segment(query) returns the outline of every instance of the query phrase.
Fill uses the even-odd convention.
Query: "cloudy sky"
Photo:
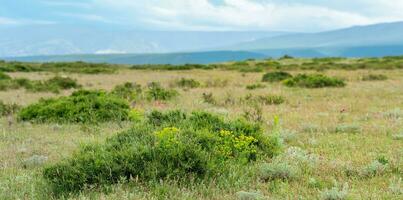
[[[82,25],[95,25],[107,27],[122,27],[143,30],[201,30],[205,31],[218,30],[275,30],[309,32],[328,30],[358,25],[363,25],[384,22],[403,21],[403,0],[0,0],[0,27],[51,24]]]

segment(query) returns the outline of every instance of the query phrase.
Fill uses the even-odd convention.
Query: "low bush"
[[[45,99],[40,100],[39,102],[28,106],[22,109],[18,114],[18,119],[24,121],[30,121],[40,123],[52,122],[63,123],[93,123],[111,121],[120,121],[128,119],[129,107],[126,101],[102,91],[88,91],[82,90],[73,93],[71,96],[57,98]]]
[[[176,81],[175,84],[175,86],[185,88],[195,88],[200,87],[201,83],[193,79],[180,78],[182,79]]]
[[[286,72],[280,71],[276,71],[278,72],[270,72],[263,75],[262,81],[265,82],[279,82],[292,77],[292,75]]]
[[[286,79],[283,84],[289,87],[298,87],[313,88],[334,87],[343,87],[346,85],[344,81],[338,78],[330,77],[324,76],[326,75],[317,74],[313,74],[309,75],[305,74],[300,74],[292,78]]]
[[[0,81],[0,90],[4,90],[2,91],[13,89],[17,89],[24,88],[28,91],[33,92],[48,92],[59,93],[61,89],[62,90],[72,89],[79,88],[82,86],[78,84],[76,80],[67,77],[63,77],[57,76],[45,81],[34,81],[24,78],[11,79],[7,80]]]
[[[285,102],[285,98],[281,96],[277,95],[262,95],[257,97],[256,97],[258,102],[259,102],[265,105],[277,105],[281,104]]]
[[[176,90],[163,88],[160,84],[161,83],[154,82],[152,82],[148,84],[148,89],[146,92],[146,96],[148,100],[152,100],[156,101],[158,100],[165,101],[170,100],[175,97],[179,95],[179,94]]]
[[[297,178],[298,176],[299,171],[296,167],[283,162],[274,162],[272,163],[268,163],[261,166],[260,173],[260,178],[265,181],[280,180],[291,180]]]
[[[12,114],[16,112],[20,109],[20,108],[21,107],[16,104],[6,104],[0,100],[0,117],[3,116],[11,115]]]
[[[142,96],[142,86],[138,84],[134,83],[127,82],[123,84],[115,86],[115,87],[111,92],[111,94],[115,95],[126,100],[131,101],[129,102],[139,100]]]
[[[105,186],[116,183],[123,179],[129,179],[136,177],[144,183],[157,182],[164,180],[169,180],[185,181],[190,179],[194,181],[214,179],[218,176],[229,173],[225,166],[229,164],[243,166],[260,158],[272,157],[278,153],[280,144],[276,137],[266,137],[259,125],[248,123],[242,120],[227,121],[218,116],[203,112],[184,113],[180,111],[171,111],[164,113],[155,111],[146,117],[143,123],[138,124],[129,130],[118,134],[109,139],[103,144],[91,144],[84,146],[70,158],[45,168],[43,174],[45,178],[54,188],[57,194],[69,192],[75,192],[90,187]]]
[[[241,102],[248,105],[252,103],[252,104],[271,105],[277,105],[281,104],[285,102],[285,98],[283,96],[275,95],[264,95],[254,96],[251,94],[249,94],[244,97],[240,99]]]
[[[321,200],[346,200],[348,199],[349,189],[347,184],[344,184],[343,187],[340,187],[336,184],[333,188],[329,189],[327,189],[321,192]]]
[[[61,89],[62,90],[81,88],[81,85],[78,84],[76,80],[66,77],[57,76],[52,78],[45,81],[31,81],[27,79],[16,79],[16,84],[17,82],[19,86],[23,87],[29,91],[36,92],[48,92],[59,93]]]
[[[366,75],[362,77],[362,80],[365,81],[381,81],[386,80],[389,78],[385,75],[381,74],[368,74],[370,75]]]
[[[266,86],[262,84],[261,84],[257,83],[259,84],[255,84],[247,85],[246,88],[248,90],[252,90],[265,88]]]

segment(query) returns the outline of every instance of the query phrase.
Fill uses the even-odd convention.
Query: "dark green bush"
[[[175,82],[175,84],[177,87],[188,88],[195,88],[200,87],[201,83],[193,79],[191,79],[181,78],[181,79]]]
[[[313,88],[334,87],[343,87],[346,85],[344,81],[338,78],[330,77],[324,76],[326,75],[317,74],[313,74],[309,75],[305,74],[300,74],[292,78],[290,78],[284,81],[284,85],[288,86],[289,87],[298,87]]]
[[[292,77],[292,75],[286,72],[280,71],[276,71],[278,72],[270,72],[263,75],[262,81],[265,82],[279,82]]]
[[[176,90],[163,88],[160,84],[161,83],[154,82],[150,82],[152,83],[148,84],[148,89],[146,92],[146,96],[148,100],[152,100],[156,101],[158,100],[165,101],[170,100],[175,97],[178,96],[178,92]]]
[[[370,75],[366,75],[362,77],[362,80],[365,81],[379,81],[386,80],[389,78],[385,75],[381,74],[368,74]]]
[[[47,99],[43,99],[36,103],[26,107],[21,110],[18,115],[19,120],[26,121],[30,121],[40,123],[52,122],[63,123],[93,123],[111,121],[120,121],[128,119],[129,105],[122,99],[102,91],[88,91],[82,90],[73,93],[71,96],[65,97]]]
[[[116,183],[122,179],[129,179],[136,177],[144,183],[157,182],[168,179],[182,181],[187,181],[190,177],[193,181],[206,180],[212,180],[219,176],[230,173],[225,166],[229,164],[243,166],[259,158],[269,158],[279,153],[280,147],[279,140],[275,137],[268,137],[263,134],[263,130],[259,125],[246,122],[242,120],[226,121],[218,116],[203,112],[195,112],[191,114],[187,114],[180,111],[172,111],[164,113],[153,111],[142,124],[138,124],[129,130],[118,134],[108,140],[103,144],[91,144],[83,147],[70,158],[52,166],[46,167],[43,173],[45,178],[54,188],[57,194],[76,192],[91,186],[102,186]]]
[[[6,116],[14,113],[18,111],[20,107],[16,104],[5,104],[4,102],[0,101],[0,117],[2,116]]]
[[[117,85],[111,92],[111,94],[115,95],[121,98],[125,99],[129,101],[135,101],[140,99],[142,95],[142,86],[138,84],[134,83],[127,82],[121,85]]]

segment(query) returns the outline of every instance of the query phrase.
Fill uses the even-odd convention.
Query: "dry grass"
[[[246,104],[224,104],[216,106],[203,103],[201,94],[211,92],[220,103],[229,98],[237,100],[249,94],[256,95],[272,94],[284,96],[286,104],[262,106],[266,129],[270,127],[274,116],[280,116],[282,127],[296,132],[295,137],[285,145],[290,146],[297,146],[320,157],[320,164],[312,174],[306,174],[294,181],[265,183],[253,178],[239,177],[239,181],[248,180],[235,188],[227,188],[210,183],[202,185],[190,184],[193,188],[177,187],[175,183],[163,183],[148,189],[136,182],[114,186],[108,194],[91,191],[82,193],[72,199],[235,199],[237,191],[258,191],[267,197],[274,199],[318,199],[321,191],[332,186],[334,180],[340,183],[349,183],[349,198],[354,199],[402,199],[401,194],[392,194],[388,188],[390,180],[397,176],[402,177],[403,155],[402,140],[393,140],[393,135],[403,131],[403,118],[387,118],[383,113],[399,108],[403,111],[403,70],[377,70],[376,73],[384,74],[390,78],[386,81],[368,82],[361,81],[360,77],[371,72],[367,70],[346,71],[342,70],[326,71],[326,75],[341,77],[347,80],[347,86],[342,88],[305,89],[284,87],[280,84],[267,84],[266,88],[252,91],[246,90],[244,86],[261,81],[262,73],[250,73],[244,74],[234,71],[208,70],[173,71],[123,70],[116,74],[85,75],[81,74],[70,75],[86,88],[111,90],[114,86],[129,81],[144,85],[152,81],[158,81],[167,86],[174,80],[184,77],[194,79],[202,83],[214,79],[228,80],[227,87],[203,87],[187,90],[178,89],[181,96],[168,103],[152,103],[143,102],[137,106],[145,110],[178,108],[188,110],[207,110],[215,112],[226,113],[229,117],[241,115],[250,106]],[[11,116],[0,119],[0,189],[0,199],[37,199],[56,198],[48,195],[45,182],[39,176],[42,166],[24,168],[21,162],[35,155],[46,156],[48,159],[45,164],[54,163],[69,155],[82,143],[93,141],[101,141],[115,133],[128,127],[128,124],[104,124],[97,127],[78,125],[61,125],[49,124],[37,125],[16,122]],[[381,155],[385,156],[400,171],[388,173],[371,178],[350,177],[345,174],[345,165],[359,170]],[[23,90],[0,92],[0,99],[7,103],[14,103],[25,105],[36,102],[39,98],[56,96],[49,93],[27,93]],[[335,127],[341,124],[357,124],[363,130],[359,133],[334,133]],[[53,76],[53,74],[40,73],[11,73],[12,77],[26,77],[32,79],[45,79]],[[303,128],[309,125],[317,125],[320,129],[317,133],[304,132]],[[308,183],[312,177],[322,183],[322,187],[311,187]],[[57,95],[67,95],[72,91],[67,91]],[[298,74],[297,70],[291,74]]]

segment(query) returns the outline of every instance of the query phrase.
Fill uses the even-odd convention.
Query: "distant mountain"
[[[258,32],[254,31],[248,32],[236,32],[232,31],[214,32],[190,31],[189,32],[179,31],[140,31],[125,29],[118,27],[111,29],[96,26],[92,27],[57,25],[37,25],[33,26],[14,27],[0,28],[0,57],[44,55],[88,54],[145,53],[166,53],[192,51],[215,48],[244,42],[253,41],[258,39],[286,34],[285,32]]]
[[[99,63],[128,64],[207,64],[231,61],[239,61],[248,59],[252,58],[261,59],[266,58],[266,55],[261,53],[237,51],[211,51],[209,52],[178,53],[154,54],[114,54],[96,55],[92,54],[88,55],[71,55],[49,56],[35,56],[23,57],[5,58],[5,60],[12,61],[41,62],[66,62],[81,61]]]
[[[394,23],[385,23],[366,26],[358,26],[339,30],[316,33],[293,34],[264,38],[253,41],[241,43],[220,48],[221,49],[239,51],[251,51],[263,53],[270,56],[277,56],[287,54],[304,57],[333,56],[345,56],[349,57],[362,56],[374,56],[397,55],[403,54],[403,22],[396,22]]]

